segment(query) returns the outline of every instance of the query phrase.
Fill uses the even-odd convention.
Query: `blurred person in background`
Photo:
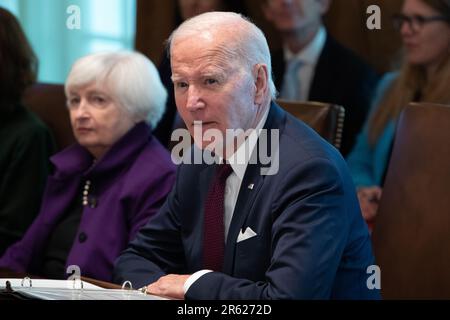
[[[262,2],[262,7],[266,17],[273,25],[280,34],[283,45],[281,49],[272,51],[272,62],[275,84],[280,93],[279,98],[292,101],[316,101],[341,105],[345,108],[345,117],[342,141],[340,151],[344,156],[350,151],[365,120],[373,94],[373,90],[377,83],[378,77],[373,69],[357,55],[337,42],[327,31],[323,23],[322,16],[328,11],[331,1],[327,0],[267,0]]]
[[[366,221],[372,224],[376,216],[385,175],[391,153],[397,120],[402,110],[411,102],[425,102],[450,104],[450,0],[405,0],[400,14],[394,15],[394,24],[400,33],[404,49],[404,57],[399,71],[388,74],[380,82],[370,115],[357,139],[357,143],[347,159],[354,181],[358,189],[358,196],[363,215]]]
[[[0,7],[0,257],[7,247],[21,238],[38,213],[47,176],[50,170],[49,158],[55,148],[53,140],[49,130],[37,116],[22,105],[21,101],[26,88],[33,84],[36,80],[38,62],[33,50],[16,18],[8,11]]]

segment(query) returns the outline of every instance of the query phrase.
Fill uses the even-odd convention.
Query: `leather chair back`
[[[450,106],[426,104],[410,104],[401,114],[396,133],[394,144],[372,237],[377,263],[381,270],[381,291],[384,299],[450,299],[450,124]]]
[[[344,126],[345,110],[342,106],[327,103],[315,102],[295,102],[278,99],[276,101],[281,107],[294,116],[309,125],[325,139],[332,144],[338,149],[340,148]]]

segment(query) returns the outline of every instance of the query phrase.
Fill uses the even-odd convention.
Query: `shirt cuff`
[[[208,273],[213,272],[212,270],[201,270],[194,273],[188,278],[184,284],[184,294],[186,295],[187,292],[192,284],[199,279],[199,278]]]

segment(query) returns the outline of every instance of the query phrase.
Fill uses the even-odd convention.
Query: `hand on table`
[[[147,293],[155,295],[162,296],[175,299],[184,299],[184,285],[190,275],[183,275],[169,274],[160,278],[155,282],[147,286]]]

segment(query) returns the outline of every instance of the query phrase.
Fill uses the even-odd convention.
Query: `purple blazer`
[[[73,245],[67,258],[66,265],[78,265],[81,270],[81,275],[111,282],[114,261],[127,246],[128,242],[134,238],[137,232],[160,207],[171,189],[175,178],[175,167],[167,150],[152,136],[148,125],[141,121],[111,147],[111,149],[92,167],[93,157],[77,143],[50,158],[56,169],[48,179],[40,213],[22,239],[8,249],[0,260],[0,266],[19,272],[39,273],[47,241],[59,219],[66,213],[73,200],[78,196],[82,202],[80,191],[86,180],[90,180],[89,205],[83,207],[82,216]]]

